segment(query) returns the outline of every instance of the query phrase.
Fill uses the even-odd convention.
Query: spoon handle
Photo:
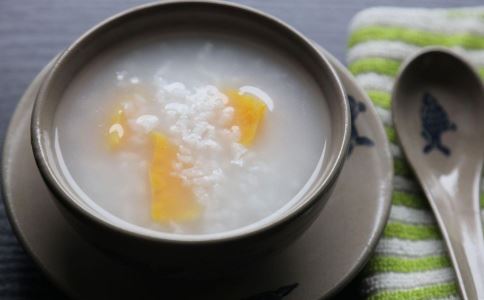
[[[463,299],[475,300],[484,299],[484,240],[477,193],[472,201],[472,205],[466,205],[471,203],[465,201],[470,199],[462,199],[461,205],[457,206],[452,204],[452,201],[447,201],[448,205],[438,205],[433,207],[448,248],[450,256],[456,272]],[[450,199],[441,199],[445,201]]]

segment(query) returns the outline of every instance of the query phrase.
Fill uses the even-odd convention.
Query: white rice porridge
[[[65,91],[55,119],[57,154],[67,178],[72,179],[85,202],[111,217],[151,230],[185,234],[202,234],[223,232],[247,226],[270,216],[287,204],[303,189],[313,173],[330,138],[330,118],[323,96],[316,83],[301,66],[265,46],[220,35],[219,34],[153,35],[138,38],[109,48],[81,70]]]

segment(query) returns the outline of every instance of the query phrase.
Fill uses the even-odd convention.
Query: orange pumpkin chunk
[[[151,134],[153,146],[153,155],[149,170],[149,176],[151,188],[151,195],[152,199],[151,206],[151,213],[152,219],[159,222],[176,221],[187,221],[195,219],[200,215],[201,209],[192,192],[188,186],[184,185],[182,180],[172,174],[173,169],[172,166],[177,157],[177,148],[168,141],[167,137],[160,133],[155,132]]]
[[[235,90],[229,90],[226,94],[229,99],[229,103],[234,109],[233,125],[238,126],[240,130],[240,137],[239,142],[245,146],[249,146],[253,144],[255,138],[258,130],[263,119],[267,108],[266,104],[255,96],[248,94],[241,94]]]

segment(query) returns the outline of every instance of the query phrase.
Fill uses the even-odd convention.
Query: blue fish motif
[[[260,293],[245,299],[243,300],[281,300],[291,293],[298,285],[299,284],[295,283],[294,284],[283,286],[279,288],[276,290],[269,291]]]
[[[457,125],[448,119],[449,117],[447,113],[435,97],[433,97],[430,93],[426,92],[423,97],[422,105],[420,113],[422,124],[422,129],[421,134],[423,138],[427,143],[422,150],[426,155],[434,149],[438,150],[448,157],[451,153],[451,149],[448,147],[442,144],[442,134],[447,131],[457,131]]]
[[[366,111],[366,107],[364,103],[356,100],[351,95],[347,95],[348,101],[349,99],[351,118],[351,133],[349,149],[349,153],[350,155],[355,147],[360,145],[367,146],[373,146],[374,142],[369,138],[365,136],[359,135],[358,130],[356,126],[356,120],[359,114]]]

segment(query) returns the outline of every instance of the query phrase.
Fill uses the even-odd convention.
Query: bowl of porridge
[[[324,56],[302,35],[279,20],[249,8],[223,2],[201,1],[177,1],[152,4],[135,8],[106,20],[83,35],[60,55],[38,94],[32,117],[32,145],[37,165],[59,208],[81,235],[109,253],[135,262],[163,268],[168,275],[189,274],[195,270],[218,270],[238,263],[243,264],[289,245],[309,227],[328,199],[343,164],[349,139],[349,111],[340,82]]]

